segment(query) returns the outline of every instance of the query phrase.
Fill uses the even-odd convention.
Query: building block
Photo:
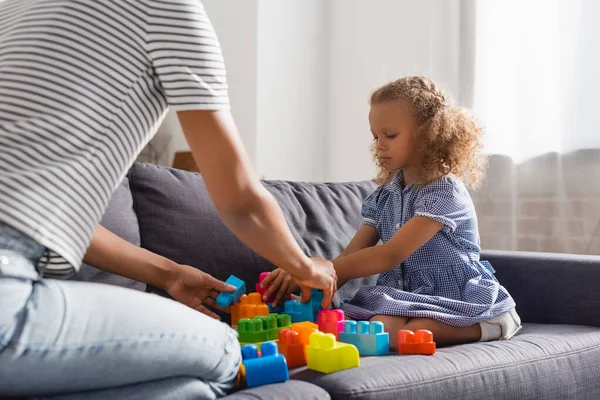
[[[355,345],[361,356],[376,356],[389,354],[389,334],[384,331],[384,324],[378,321],[374,322],[362,321],[358,322],[354,321],[346,321],[344,325],[344,331],[339,333],[339,341]]]
[[[255,285],[256,289],[256,292],[260,294],[261,300],[268,288],[262,288],[261,285],[262,281],[268,276],[270,272],[263,272],[259,274],[259,282]],[[270,296],[265,303],[268,305],[270,313],[282,313],[284,310],[284,306],[282,302],[275,307],[273,307],[272,302],[274,301],[274,297]]]
[[[298,333],[300,341],[303,345],[308,345],[310,336],[313,332],[318,332],[318,325],[309,321],[306,321],[298,323],[292,323],[292,330]]]
[[[258,349],[256,345],[246,345],[241,348],[246,382],[248,387],[252,387],[281,382],[289,381],[289,373],[285,357],[278,353],[277,345],[272,342],[265,342],[260,347],[261,356],[258,355]]]
[[[356,347],[351,344],[336,342],[334,334],[326,334],[321,332],[311,333],[309,344],[305,347],[306,354],[307,368],[324,373],[330,373],[360,366],[360,360],[359,353]]]
[[[310,302],[312,306],[313,312],[313,317],[312,321],[314,322],[317,321],[318,315],[318,313],[322,310],[321,304],[323,300],[323,294],[321,290],[316,289],[312,288],[314,289],[311,289],[311,298]]]
[[[318,312],[317,322],[318,326],[318,330],[325,333],[330,333],[335,335],[337,340],[339,340],[339,332],[338,323],[344,320],[344,311],[337,309],[335,310],[322,310]]]
[[[314,316],[311,302],[309,302],[304,304],[298,301],[294,300],[289,300],[284,303],[284,309],[283,314],[287,314],[291,316],[293,323],[307,321],[314,322]]]
[[[218,295],[216,300],[218,305],[223,308],[226,308],[239,301],[242,295],[246,293],[246,289],[245,282],[238,278],[232,275],[224,282],[236,287],[236,291],[232,293],[221,293]]]
[[[270,314],[268,306],[261,301],[261,297],[259,293],[254,292],[247,295],[242,295],[239,302],[232,305],[230,309],[231,317],[231,325],[236,326],[240,318],[252,318],[256,316],[266,316]]]
[[[279,315],[275,314],[271,314],[267,316],[257,316],[251,319],[247,318],[242,318],[238,321],[237,330],[240,343],[253,343],[255,344],[278,339],[279,331],[285,328],[291,328],[291,319],[288,315],[284,314]]]
[[[431,355],[435,353],[436,349],[436,345],[433,341],[433,335],[431,331],[425,330],[418,330],[414,332],[407,330],[400,330],[397,337],[398,349],[398,354],[410,354]]]
[[[280,354],[284,355],[287,361],[288,367],[292,368],[306,365],[305,348],[305,344],[300,341],[300,334],[294,330],[285,328],[279,332],[278,347]]]
[[[260,293],[261,297],[264,296],[268,288],[262,288],[261,285],[262,281],[271,273],[269,272],[263,272],[259,274],[259,281],[256,285],[256,292]],[[266,300],[266,303],[272,303],[274,299],[275,298],[271,297]]]

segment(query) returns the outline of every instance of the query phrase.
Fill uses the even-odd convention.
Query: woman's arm
[[[342,281],[368,276],[388,271],[398,266],[409,256],[425,244],[442,228],[442,224],[425,217],[413,217],[397,231],[395,235],[387,242],[379,246],[370,247],[354,252],[350,254],[341,256],[334,260],[334,264],[339,280]]]
[[[84,262],[100,269],[160,288],[165,290],[177,275],[177,263],[130,243],[103,227],[99,225],[96,230],[84,258]]]
[[[324,298],[323,305],[328,306],[335,291],[337,279],[331,262],[308,258],[299,247],[289,229],[279,205],[255,175],[240,138],[230,111],[209,111],[195,110],[177,112],[183,130],[199,169],[202,174],[208,191],[223,222],[243,243],[274,264],[290,273],[299,284],[323,290]],[[310,288],[303,287],[303,295],[310,297]]]

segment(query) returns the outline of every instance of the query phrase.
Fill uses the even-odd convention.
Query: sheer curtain
[[[486,149],[492,155],[488,184],[474,195],[480,218],[480,229],[484,247],[505,249],[600,254],[600,125],[599,95],[600,91],[600,50],[597,39],[600,35],[600,2],[593,0],[525,0],[483,1],[476,1],[473,35],[474,39],[472,107],[487,127]]]

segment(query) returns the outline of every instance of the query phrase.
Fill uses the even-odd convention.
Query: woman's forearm
[[[163,289],[167,287],[174,278],[177,268],[177,263],[128,242],[101,226],[98,226],[84,258],[84,262],[97,268]]]
[[[276,265],[297,277],[308,277],[311,272],[312,262],[302,251],[290,231],[281,209],[271,194],[261,185],[254,193],[246,194],[247,202],[238,212],[234,211],[220,213],[221,218],[237,237],[249,247]]]

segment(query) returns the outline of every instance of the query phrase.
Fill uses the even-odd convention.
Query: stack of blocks
[[[251,319],[245,318],[239,319],[237,329],[240,343],[244,344],[253,343],[260,343],[268,341],[273,341],[278,339],[279,331],[285,328],[291,328],[291,320],[289,316],[284,314],[279,315],[275,314],[271,314],[267,316],[258,316]]]
[[[322,291],[312,289],[311,300],[305,304],[291,299],[276,308],[264,303],[262,298],[267,290],[259,286],[269,273],[260,273],[255,293],[245,294],[245,283],[233,275],[228,278],[226,282],[236,287],[235,293],[221,293],[217,298],[217,305],[225,308],[231,306],[232,325],[236,324],[242,349],[243,363],[243,372],[248,387],[287,381],[289,377],[288,368],[306,365],[310,369],[325,373],[330,373],[360,366],[360,356],[376,356],[389,354],[389,334],[384,331],[384,326],[381,322],[353,321],[345,321],[343,310],[322,310],[320,306],[323,298]],[[410,331],[398,331],[398,354],[434,354],[436,348],[431,331],[420,330],[414,333]],[[261,346],[261,358],[256,344]],[[280,310],[281,314],[269,313]],[[266,301],[272,303],[272,298]]]
[[[278,354],[277,345],[272,342],[266,342],[261,345],[261,356],[258,355],[258,349],[256,345],[246,345],[241,348],[243,363],[243,373],[248,387],[252,387],[281,382],[289,381],[289,374],[286,359],[283,355]]]
[[[385,332],[383,323],[378,321],[374,322],[360,321],[345,321],[343,332],[339,332],[339,341],[355,345],[361,356],[377,356],[389,354],[389,334]]]

